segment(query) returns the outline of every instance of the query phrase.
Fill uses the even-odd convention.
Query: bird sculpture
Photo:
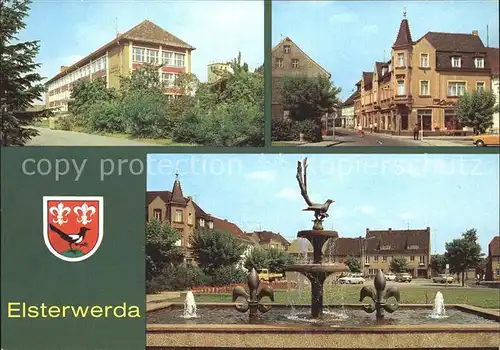
[[[308,206],[307,208],[303,209],[303,211],[313,211],[315,217],[313,229],[316,230],[323,230],[322,224],[323,220],[329,216],[327,212],[330,206],[335,201],[328,199],[324,204],[318,203],[313,203],[310,199],[307,192],[307,158],[305,158],[302,164],[299,160],[297,167],[297,178],[301,192],[301,194],[305,201]]]

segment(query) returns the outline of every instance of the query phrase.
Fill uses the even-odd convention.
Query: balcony
[[[396,105],[402,105],[411,104],[413,100],[411,95],[396,95],[393,100]]]

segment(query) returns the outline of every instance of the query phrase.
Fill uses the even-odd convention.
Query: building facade
[[[320,75],[326,76],[330,79],[331,75],[296,45],[290,38],[286,37],[277,44],[272,50],[272,118],[283,118],[288,116],[288,112],[284,111],[280,101],[281,97],[280,88],[282,80],[284,76],[305,76],[314,77]]]
[[[342,105],[340,117],[336,119],[340,119],[338,126],[345,128],[354,128],[357,124],[355,110],[355,101],[359,100],[360,94],[360,90],[356,89],[356,90]]]
[[[487,47],[487,53],[488,59],[490,63],[491,69],[491,88],[496,98],[496,103],[500,105],[500,57],[499,48],[493,48]],[[493,120],[493,129],[500,129],[500,117],[499,112],[495,112]]]
[[[267,249],[275,249],[283,251],[287,251],[290,246],[290,242],[283,237],[280,233],[276,233],[269,231],[253,231],[250,235],[253,240],[259,244],[262,248]]]
[[[486,266],[486,275],[485,277],[487,281],[500,281],[500,236],[495,236],[490,242],[488,246],[488,254]]]
[[[416,123],[424,130],[463,130],[456,118],[455,109],[458,98],[466,92],[470,93],[475,89],[489,89],[491,85],[491,71],[486,48],[478,35],[477,31],[467,34],[429,32],[415,42],[412,38],[406,14],[401,22],[398,34],[392,49],[391,59],[386,62],[375,62],[372,71],[363,73],[359,83],[361,88],[360,100],[361,106],[359,118],[362,126],[366,128],[376,123],[379,130],[395,134],[411,131]]]
[[[104,79],[108,88],[118,88],[120,84],[120,77],[126,77],[134,70],[139,68],[143,63],[153,63],[159,66],[158,72],[160,79],[167,87],[167,95],[178,95],[182,92],[174,88],[173,83],[178,75],[191,72],[191,58],[192,52],[195,48],[149,21],[145,20],[128,31],[112,39],[106,44],[79,61],[69,66],[62,66],[58,74],[46,82],[47,89],[46,98],[46,108],[56,108],[61,111],[66,111],[74,84],[80,80],[86,81],[96,79]]]
[[[209,83],[213,83],[217,81],[222,77],[225,72],[228,72],[233,73],[233,71],[231,67],[231,64],[227,62],[215,62],[217,63],[212,63],[207,66],[207,82]]]
[[[195,258],[191,250],[191,241],[196,229],[214,229],[229,232],[250,248],[257,244],[235,224],[227,220],[216,217],[206,213],[191,197],[185,197],[182,190],[180,180],[176,178],[173,185],[172,191],[153,191],[147,192],[146,221],[156,220],[169,223],[169,225],[181,234],[181,238],[177,245],[181,247],[187,264],[194,264]],[[248,253],[248,248],[242,256],[242,261]]]

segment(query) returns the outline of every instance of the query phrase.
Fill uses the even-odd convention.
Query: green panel
[[[45,148],[2,148],[2,179],[1,266],[2,270],[1,305],[1,348],[9,350],[99,350],[129,350],[145,349],[145,288],[144,231],[146,168],[144,151],[136,148],[98,148]],[[81,262],[67,262],[59,259],[50,253],[44,242],[42,225],[42,196],[103,196],[104,208],[104,233],[101,245],[91,257]],[[90,317],[80,318],[8,318],[8,302],[24,302],[30,305],[83,306],[114,306],[126,303],[127,307],[134,305],[140,307],[140,318],[119,318],[112,316],[97,318]],[[57,178],[54,172],[57,160],[61,170],[65,160],[79,164],[86,160],[80,178],[73,169]],[[41,171],[50,163],[53,171],[46,175],[32,174],[35,163],[43,159]],[[108,165],[108,171],[114,163],[114,175],[101,177],[101,165]],[[118,169],[119,158],[130,160],[122,163],[121,176]],[[130,173],[129,163],[134,158],[132,171],[138,175]],[[23,170],[23,164],[26,160],[27,169]]]
[[[271,146],[271,136],[272,92],[272,64],[271,60],[272,52],[272,0],[265,0],[264,5],[265,6],[264,13],[264,46],[265,44],[264,53],[264,69],[265,75],[264,79],[265,103],[265,146]]]

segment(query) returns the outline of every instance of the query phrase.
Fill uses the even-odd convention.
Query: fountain
[[[184,302],[184,312],[182,316],[180,317],[187,318],[196,318],[198,317],[196,312],[197,310],[195,300],[192,291],[188,291]]]
[[[372,313],[376,310],[376,319],[380,320],[384,318],[384,310],[390,313],[392,313],[399,308],[400,293],[398,288],[394,286],[389,287],[385,291],[386,283],[385,277],[382,272],[378,269],[374,281],[375,292],[371,287],[365,286],[360,290],[360,303],[367,297],[372,298],[373,304],[363,305],[363,310],[368,313]],[[393,296],[396,300],[396,303],[390,304],[386,301]]]
[[[249,318],[250,322],[255,321],[258,315],[258,311],[265,313],[269,311],[270,307],[261,303],[261,299],[264,297],[268,297],[272,301],[274,301],[274,292],[270,286],[264,285],[259,288],[260,282],[258,275],[255,269],[252,269],[248,277],[249,294],[242,286],[238,286],[233,289],[232,300],[234,302],[240,297],[244,297],[246,304],[242,305],[235,304],[236,310],[243,313],[249,311]]]
[[[446,318],[448,316],[446,316],[444,300],[443,294],[439,290],[436,294],[434,301],[434,305],[432,313],[430,317],[434,319]]]
[[[302,164],[298,161],[296,177],[301,191],[301,194],[308,206],[304,211],[310,211],[314,212],[313,228],[310,230],[299,231],[296,237],[307,239],[311,244],[313,248],[313,260],[312,264],[297,264],[286,266],[284,271],[293,271],[301,273],[309,279],[311,287],[311,318],[319,318],[323,313],[323,286],[327,277],[333,273],[338,272],[347,272],[349,270],[345,264],[337,264],[333,263],[323,264],[323,254],[322,250],[326,240],[338,238],[338,233],[335,231],[328,231],[323,229],[323,220],[328,217],[327,211],[333,202],[330,198],[323,204],[313,203],[309,198],[307,191],[307,157]]]

